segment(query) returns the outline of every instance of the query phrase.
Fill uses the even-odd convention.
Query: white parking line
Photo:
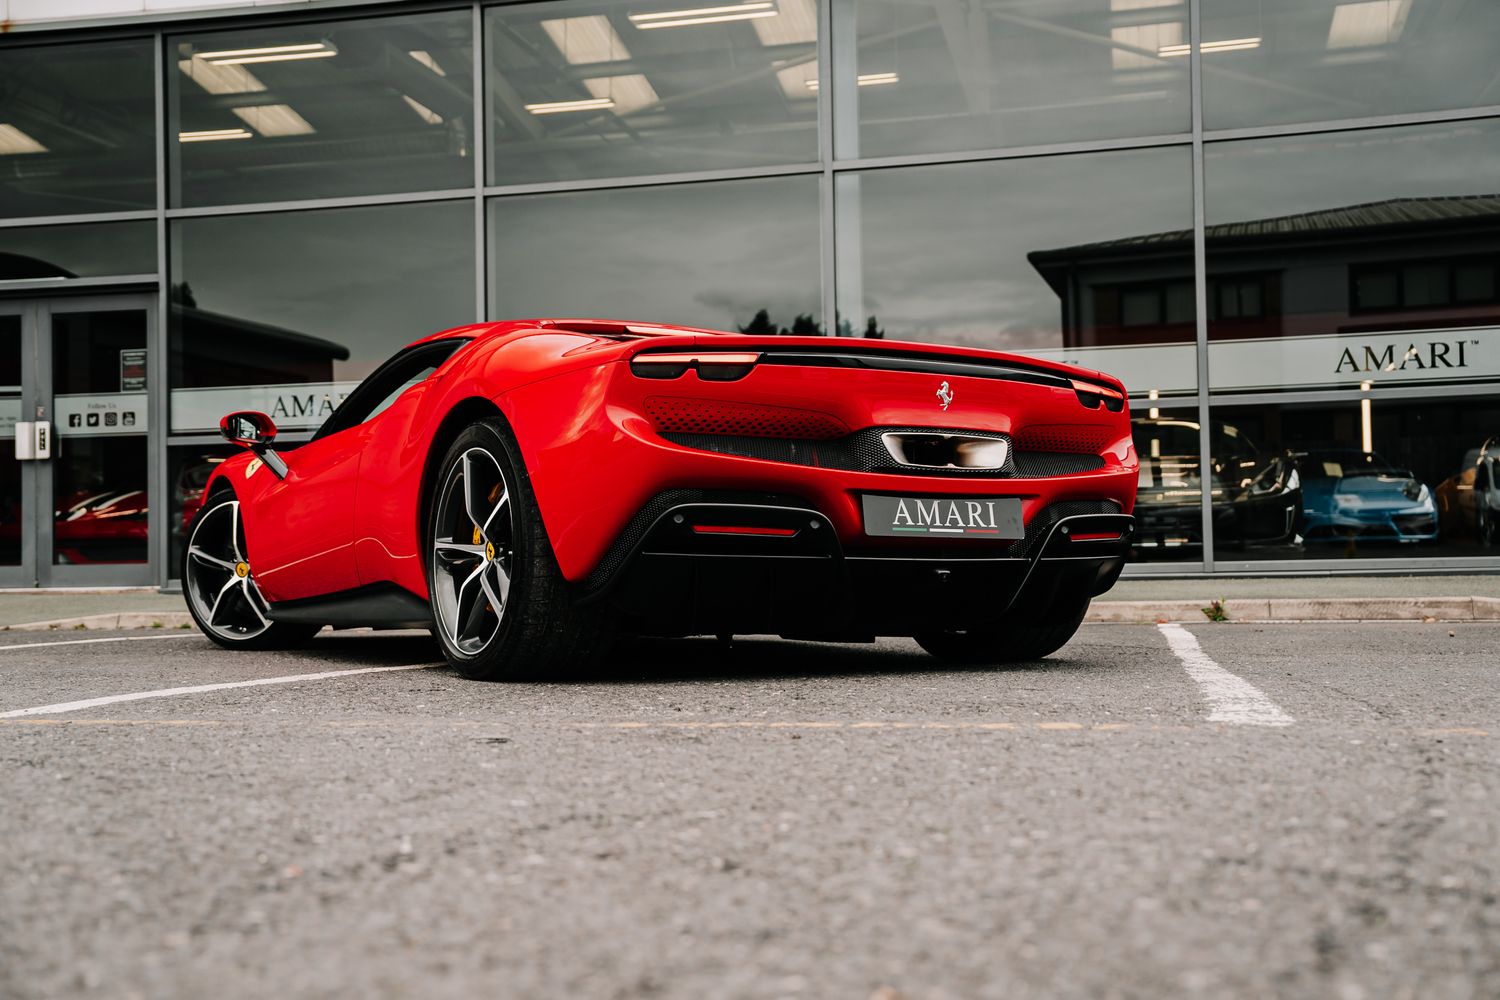
[[[412,665],[364,668],[283,676],[244,681],[210,684],[137,692],[14,710],[0,713],[0,719],[16,718],[29,716],[61,714],[125,702],[162,698],[232,689],[323,680],[365,674],[422,669],[438,665],[425,663]]]
[[[1258,688],[1223,668],[1203,652],[1195,636],[1179,624],[1162,623],[1157,626],[1174,653],[1182,662],[1188,674],[1199,686],[1211,709],[1208,721],[1234,724],[1278,727],[1292,725],[1293,719]]]
[[[123,636],[27,643],[8,645],[0,645],[0,651],[19,649],[128,641],[139,641],[203,637],[200,632],[194,631],[160,635],[134,636]]]

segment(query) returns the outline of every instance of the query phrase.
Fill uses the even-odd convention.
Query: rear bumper
[[[1054,503],[1029,525],[1026,538],[1007,545],[902,553],[847,552],[830,519],[814,506],[794,497],[727,495],[680,489],[652,499],[633,520],[624,537],[585,584],[585,601],[609,601],[622,616],[627,630],[648,634],[772,634],[801,638],[849,640],[983,626],[1045,608],[1061,595],[1092,596],[1108,590],[1118,577],[1130,547],[1133,519],[1109,501]],[[747,532],[703,531],[704,526],[738,525]]]
[[[1023,521],[1030,526],[1045,508],[1061,502],[1112,502],[1119,513],[1129,514],[1134,503],[1138,473],[1126,415],[1082,407],[1071,389],[951,380],[965,394],[946,413],[932,400],[933,378],[903,373],[809,373],[793,368],[761,372],[734,383],[700,384],[692,373],[673,385],[674,398],[762,406],[767,401],[806,408],[811,400],[844,426],[862,428],[942,427],[1012,435],[1078,431],[1096,436],[1101,468],[1058,475],[1016,476],[899,474],[802,464],[693,448],[665,439],[647,410],[661,400],[662,383],[633,377],[627,364],[613,363],[524,385],[497,400],[516,433],[545,527],[564,578],[586,586],[607,561],[640,512],[665,492],[695,490],[789,496],[826,519],[846,556],[922,557],[933,550],[928,539],[866,537],[860,500],[866,494],[969,499],[1013,498],[1021,502]],[[993,543],[966,541],[964,555],[978,553]],[[578,407],[558,407],[557,399],[583,400]]]

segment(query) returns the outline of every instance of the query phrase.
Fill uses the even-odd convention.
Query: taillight
[[[733,381],[745,377],[754,368],[760,357],[759,353],[702,352],[698,353],[646,353],[635,356],[630,363],[632,373],[638,377],[656,379],[674,379],[683,375],[690,369],[695,369],[700,379],[707,381]]]
[[[1106,409],[1112,412],[1119,412],[1123,409],[1125,401],[1124,394],[1110,387],[1076,380],[1070,380],[1075,393],[1082,404],[1092,409],[1099,407],[1102,403]]]

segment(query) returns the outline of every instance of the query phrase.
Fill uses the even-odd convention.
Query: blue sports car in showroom
[[[1356,539],[1410,543],[1433,541],[1438,538],[1438,512],[1432,491],[1409,471],[1396,468],[1375,453],[1351,449],[1324,449],[1311,451],[1300,461],[1303,508],[1302,538],[1309,543]]]

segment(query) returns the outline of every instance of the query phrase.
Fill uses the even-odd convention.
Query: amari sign
[[[220,418],[226,413],[237,410],[255,410],[269,414],[282,431],[312,430],[320,426],[358,383],[351,381],[300,384],[216,387],[173,390],[171,394],[171,429],[174,434],[217,430]]]
[[[1438,371],[1442,369],[1467,369],[1469,348],[1479,346],[1478,340],[1462,339],[1451,341],[1434,340],[1421,345],[1414,342],[1401,349],[1398,342],[1389,342],[1376,346],[1364,344],[1357,355],[1355,346],[1344,346],[1335,369],[1335,374],[1350,373],[1372,374],[1405,371]]]
[[[1500,378],[1500,327],[1334,334],[1323,336],[1216,341],[1208,345],[1210,386],[1215,393],[1358,387],[1362,384],[1448,384],[1491,381]],[[1122,378],[1133,397],[1146,397],[1153,389],[1164,399],[1196,392],[1196,352],[1192,343],[1138,347],[1109,347],[1040,351],[1034,354],[1109,372]]]

